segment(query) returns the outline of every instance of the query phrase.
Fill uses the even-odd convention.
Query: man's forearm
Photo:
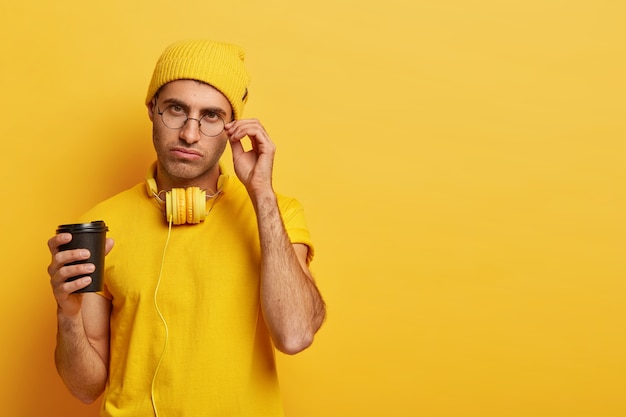
[[[285,353],[294,354],[306,348],[312,343],[314,335],[321,325],[325,316],[325,307],[321,296],[308,269],[300,260],[287,235],[277,203],[274,192],[255,198],[254,203],[257,214],[262,258],[261,283],[261,301],[265,320],[277,348]]]
[[[58,312],[57,317],[58,322],[57,343],[55,354],[55,362],[59,374],[73,395],[85,403],[93,403],[102,393],[106,384],[107,374],[107,365],[101,356],[90,343],[85,331],[81,314],[69,318]]]

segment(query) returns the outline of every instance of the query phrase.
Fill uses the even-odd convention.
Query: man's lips
[[[202,154],[199,152],[192,149],[177,147],[170,149],[171,153],[175,156],[186,159],[194,159],[201,158]]]

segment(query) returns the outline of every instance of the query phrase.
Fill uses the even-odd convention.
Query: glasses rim
[[[208,137],[215,137],[220,135],[224,131],[225,127],[225,122],[224,118],[220,115],[216,113],[213,114],[220,119],[222,123],[222,128],[218,133],[212,134],[208,134],[202,130],[202,121],[207,115],[203,115],[200,119],[189,117],[186,110],[183,109],[186,118],[185,119],[180,127],[171,127],[166,123],[163,115],[166,111],[172,107],[180,105],[175,104],[171,104],[166,107],[162,110],[160,110],[160,106],[156,103],[157,112],[160,116],[162,122],[164,126],[172,130],[179,130],[183,128],[190,119],[197,121],[200,133]]]

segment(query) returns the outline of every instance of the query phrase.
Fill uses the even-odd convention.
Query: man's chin
[[[177,184],[191,184],[196,181],[205,179],[211,175],[213,169],[217,169],[219,172],[219,168],[217,163],[212,166],[202,165],[195,163],[191,163],[188,161],[169,161],[161,164],[165,175],[171,179],[171,181]]]

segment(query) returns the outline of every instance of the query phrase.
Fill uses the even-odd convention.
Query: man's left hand
[[[225,125],[225,129],[228,135],[232,150],[234,168],[236,174],[245,186],[250,194],[255,194],[272,189],[272,179],[273,163],[276,149],[274,144],[265,130],[259,121],[255,119],[243,119],[230,122]],[[252,149],[245,151],[241,140],[247,136],[250,140]]]

